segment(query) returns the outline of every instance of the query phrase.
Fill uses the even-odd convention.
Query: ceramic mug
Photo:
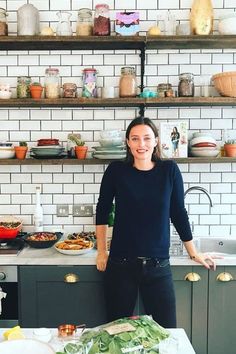
[[[102,98],[114,98],[115,96],[115,91],[113,86],[108,86],[106,87],[102,87],[102,93],[101,91]]]

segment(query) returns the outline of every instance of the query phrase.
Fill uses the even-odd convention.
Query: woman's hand
[[[98,252],[96,260],[97,269],[102,272],[106,270],[106,268],[108,257],[108,252],[106,251],[102,251]]]
[[[191,259],[198,263],[202,264],[205,268],[210,269],[216,270],[216,263],[215,259],[218,258],[223,258],[221,257],[210,255],[206,253],[197,253],[193,256],[190,256]]]

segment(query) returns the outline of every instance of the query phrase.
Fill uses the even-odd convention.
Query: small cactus
[[[23,141],[20,141],[19,144],[19,146],[22,146],[27,147],[27,142]]]
[[[85,145],[85,141],[81,139],[80,138],[77,134],[69,134],[68,137],[68,139],[75,143],[77,146],[83,146]]]

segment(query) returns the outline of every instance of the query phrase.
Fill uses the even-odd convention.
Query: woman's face
[[[157,144],[157,137],[156,139],[153,131],[148,125],[140,124],[141,125],[137,125],[131,129],[129,136],[127,140],[127,145],[129,146],[131,154],[133,155],[134,159],[151,161],[152,156],[154,148]]]

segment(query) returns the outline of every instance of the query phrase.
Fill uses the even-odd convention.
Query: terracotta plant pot
[[[39,86],[35,85],[37,86],[30,86],[30,94],[32,98],[36,99],[40,99],[42,94],[43,88],[44,87],[37,85]]]
[[[224,144],[224,149],[226,158],[227,157],[236,157],[236,144]]]
[[[28,151],[28,147],[26,146],[16,146],[14,147],[15,151],[15,155],[17,159],[25,159],[27,151]]]
[[[78,159],[85,159],[87,154],[88,147],[86,146],[76,146],[74,147],[75,151],[75,154]]]

